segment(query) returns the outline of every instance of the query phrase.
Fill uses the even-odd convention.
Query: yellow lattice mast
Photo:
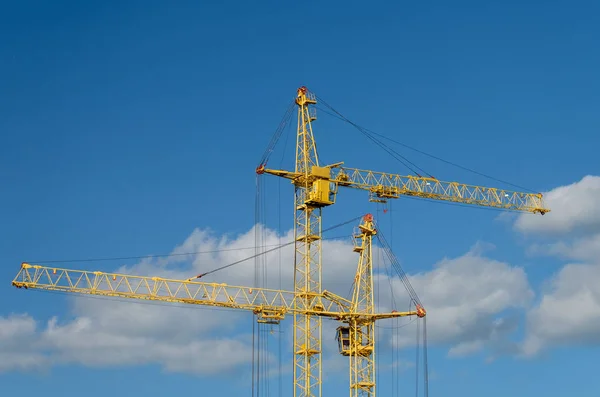
[[[295,193],[295,239],[294,284],[294,291],[300,299],[304,300],[303,304],[309,307],[319,307],[323,304],[317,299],[321,291],[321,260],[322,256],[321,247],[321,208],[325,203],[318,199],[311,199],[310,189],[313,170],[318,168],[318,159],[311,125],[312,117],[309,111],[308,104],[316,102],[307,95],[306,90],[300,90],[297,97],[298,111],[297,157],[295,172],[305,177],[297,179]],[[294,395],[302,397],[315,395],[320,396],[322,387],[321,380],[322,367],[321,352],[322,328],[321,318],[312,316],[308,314],[294,315],[293,340],[294,361],[293,370],[295,382],[295,388]]]
[[[354,288],[352,298],[352,312],[356,314],[350,319],[348,327],[338,327],[339,340],[344,341],[344,332],[348,337],[348,349],[342,349],[342,354],[349,356],[350,397],[367,396],[375,396],[375,336],[374,321],[366,315],[375,313],[373,279],[372,246],[372,237],[376,232],[371,215],[365,217],[364,223],[360,225],[360,234],[354,236],[356,243],[354,250],[360,255],[357,271],[354,282]]]
[[[376,393],[375,338],[375,322],[378,320],[391,318],[398,315],[398,312],[375,314],[373,267],[373,238],[377,233],[374,220],[371,214],[367,214],[358,228],[359,232],[354,235],[354,251],[359,253],[359,261],[355,276],[350,309],[350,313],[341,319],[348,325],[338,327],[336,336],[341,354],[349,357],[349,384],[351,397],[375,397]],[[415,306],[415,311],[400,313],[400,316],[413,315],[422,318],[426,316],[426,312],[411,287],[407,290]],[[404,281],[409,284],[409,280]]]
[[[304,86],[297,90],[296,103],[298,107],[298,121],[295,172],[277,171],[277,175],[289,177],[295,186],[295,214],[294,231],[295,241],[294,280],[295,292],[305,299],[304,304],[310,307],[322,305],[316,297],[321,292],[322,260],[321,242],[322,238],[321,225],[321,216],[322,208],[334,203],[335,191],[330,190],[331,166],[320,167],[311,123],[316,119],[314,109],[309,106],[317,103],[315,98]],[[293,343],[294,359],[293,373],[294,381],[294,397],[304,397],[321,396],[322,388],[322,362],[321,351],[322,327],[321,319],[308,315],[294,315]],[[264,164],[256,170],[259,174],[272,171],[264,169]]]

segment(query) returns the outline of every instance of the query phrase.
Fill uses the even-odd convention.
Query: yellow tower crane
[[[349,357],[350,371],[350,396],[375,396],[375,345],[374,324],[376,320],[407,316],[425,317],[426,312],[409,284],[409,293],[416,305],[414,311],[383,313],[375,313],[373,294],[372,237],[378,234],[371,214],[364,216],[355,239],[354,251],[360,254],[351,300],[322,290],[321,243],[322,239],[321,214],[322,208],[334,204],[339,186],[367,190],[372,202],[407,196],[525,212],[544,214],[550,210],[544,207],[541,194],[525,193],[440,181],[433,177],[407,176],[342,167],[343,162],[324,166],[319,164],[312,125],[316,117],[312,105],[316,105],[316,97],[303,86],[297,90],[295,101],[298,109],[298,120],[295,171],[266,169],[266,155],[256,170],[257,174],[270,174],[290,179],[295,188],[294,244],[295,248],[294,268],[294,291],[287,291],[194,281],[207,273],[188,280],[177,280],[110,273],[63,269],[23,263],[12,284],[16,287],[182,303],[250,310],[256,314],[259,322],[278,323],[289,313],[293,315],[294,397],[322,397],[321,320],[324,316],[347,324],[336,329],[340,353]],[[384,247],[389,255],[393,255],[384,240]]]
[[[379,202],[404,196],[408,196],[519,211],[544,214],[550,210],[543,207],[542,193],[524,193],[451,182],[443,182],[431,177],[408,176],[343,167],[343,162],[327,165],[320,165],[311,123],[316,119],[316,96],[304,86],[298,89],[295,101],[298,109],[298,120],[295,171],[268,169],[264,161],[255,169],[258,174],[270,174],[290,179],[295,187],[295,211],[294,234],[296,241],[296,252],[294,277],[295,293],[298,298],[294,303],[309,307],[320,305],[322,266],[321,237],[322,208],[334,204],[339,187],[344,186],[369,191],[371,201]],[[322,373],[321,346],[321,319],[307,313],[294,315],[294,397],[320,397]],[[353,379],[350,386],[352,390],[364,390],[361,395],[374,396],[374,388],[360,383]],[[368,361],[370,367],[375,368],[371,354],[361,350],[350,353],[351,361],[361,357]],[[370,289],[354,291],[363,294],[357,301],[370,302]],[[370,333],[372,325],[367,325]]]
[[[327,291],[312,294],[309,301],[305,295],[296,292],[195,281],[207,273],[186,280],[182,280],[92,271],[66,269],[22,263],[19,272],[12,282],[13,287],[21,288],[136,299],[219,307],[252,311],[261,323],[278,324],[288,313],[310,317],[325,317],[348,324],[337,328],[340,353],[350,357],[350,396],[375,396],[375,369],[374,356],[375,342],[374,323],[378,320],[411,316],[425,317],[426,311],[419,303],[413,311],[382,313],[375,313],[373,292],[372,239],[377,233],[372,215],[366,214],[359,226],[359,233],[354,235],[354,251],[359,253],[358,267],[355,275],[352,298],[348,299]],[[413,291],[413,300],[418,300]]]

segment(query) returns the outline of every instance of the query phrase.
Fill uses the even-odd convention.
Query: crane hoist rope
[[[295,101],[292,99],[285,113],[271,139],[260,160],[260,164],[267,163],[275,147],[287,125],[289,126],[295,105]]]
[[[24,262],[31,263],[41,264],[62,263],[87,262],[117,261],[137,259],[163,258],[207,254],[227,252],[249,250],[254,250],[256,246],[252,246],[248,247],[242,247],[219,249],[196,251],[181,253],[160,254],[131,256],[115,257],[86,258],[44,260],[27,260]],[[350,235],[338,235],[331,237],[323,237],[323,240],[335,240],[347,237]],[[274,244],[263,245],[262,248],[282,247],[284,243],[280,243]]]
[[[408,279],[408,277],[402,268],[397,258],[392,251],[390,246],[381,231],[377,236],[378,241],[381,243],[384,252],[386,256],[390,262],[393,268],[409,293],[411,300],[413,300],[415,304],[423,306],[422,304],[413,288]]]
[[[378,228],[377,239],[381,245],[383,251],[397,275],[402,282],[409,295],[411,301],[415,306],[417,311],[422,310],[424,315],[416,317],[417,325],[416,350],[416,364],[415,395],[418,397],[419,391],[419,365],[421,342],[422,344],[423,374],[423,388],[424,396],[428,397],[428,373],[427,342],[426,318],[422,303],[417,295],[399,261],[393,252],[382,231]],[[422,329],[419,322],[422,321]]]
[[[218,267],[214,269],[199,274],[193,277],[188,279],[189,282],[195,279],[199,279],[207,275],[215,273],[218,271],[231,267],[244,262],[267,254],[281,249],[282,248],[289,246],[295,243],[293,239],[292,241],[278,245],[274,248],[265,251],[261,251],[256,254],[239,260],[223,266]],[[365,215],[360,215],[362,216],[355,217],[351,219],[334,225],[323,230],[323,232],[330,231],[361,219]]]
[[[378,140],[374,137],[365,129],[355,123],[344,116],[339,112],[325,102],[324,100],[317,96],[318,101],[322,103],[329,109],[335,113],[333,116],[353,126],[370,140],[406,167],[412,172],[418,176],[423,176],[415,170],[415,168],[420,170],[423,174],[427,175],[432,178],[434,177],[422,168],[404,156],[388,146],[384,143]],[[407,163],[411,165],[405,164]]]
[[[379,146],[389,153],[391,151],[416,167],[420,169],[426,174],[432,177],[434,177],[422,169],[394,150],[389,148],[383,143],[372,135],[378,136],[384,139],[413,151],[461,169],[507,185],[533,193],[539,193],[537,191],[506,181],[458,164],[434,155],[401,142],[397,140],[363,127],[352,121],[328,104],[321,98],[317,97],[327,108],[333,112],[332,114],[320,108],[319,110],[349,124],[373,141]],[[402,161],[396,158],[398,161],[403,162]]]

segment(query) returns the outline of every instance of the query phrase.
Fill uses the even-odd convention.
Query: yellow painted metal
[[[354,168],[342,167],[340,162],[327,167],[333,169],[330,178],[326,180],[331,184],[330,191],[335,195],[339,186],[344,186],[369,191],[371,201],[384,202],[388,199],[396,199],[402,196],[407,196],[494,208],[506,210],[544,214],[551,211],[544,206],[543,195],[539,193],[527,193],[495,188],[443,181],[434,178],[417,176],[410,176],[364,170]],[[282,170],[262,169],[261,172],[287,178],[294,181],[300,178],[299,174]]]
[[[413,312],[374,313],[372,267],[372,236],[376,233],[371,216],[366,217],[361,225],[354,250],[360,254],[352,301],[322,290],[321,214],[322,208],[334,204],[339,185],[369,191],[371,202],[408,196],[543,214],[550,211],[543,206],[542,195],[516,192],[450,182],[443,182],[433,178],[397,175],[342,167],[342,162],[324,166],[319,164],[312,124],[317,117],[311,105],[316,104],[315,96],[302,86],[297,92],[298,120],[295,171],[265,169],[264,163],[256,169],[257,174],[266,173],[290,179],[295,187],[295,223],[294,292],[234,286],[224,284],[55,268],[23,263],[19,272],[13,281],[15,287],[181,303],[249,310],[257,314],[258,321],[279,323],[289,313],[294,315],[294,397],[320,397],[322,393],[322,334],[321,317],[329,317],[347,324],[337,329],[340,353],[350,358],[350,396],[375,396],[374,322],[381,319],[409,316],[425,317],[426,311],[419,304]]]
[[[329,188],[327,169],[320,167],[311,124],[316,117],[308,105],[316,103],[314,96],[307,92],[306,88],[302,87],[297,91],[298,119],[295,173],[301,176],[295,179],[295,226],[294,291],[297,297],[295,304],[310,308],[316,307],[320,308],[323,304],[320,298],[322,281],[321,260],[321,208],[331,204],[329,192],[321,182],[325,181]],[[293,366],[294,388],[294,397],[322,396],[322,359],[321,355],[322,321],[320,317],[313,316],[309,313],[294,314],[293,342],[294,362]]]
[[[372,238],[376,233],[372,217],[368,215],[360,226],[360,234],[354,236],[356,242],[355,250],[359,253],[360,257],[355,279],[352,301],[352,308],[353,316],[349,324],[349,337],[350,347],[349,351],[350,383],[350,397],[372,397],[376,396],[375,383],[375,331],[374,327],[375,319],[371,317],[364,317],[364,314],[375,314],[372,256]]]
[[[344,317],[351,307],[351,301],[327,291],[318,295],[321,307],[307,306],[305,300],[295,293],[288,291],[227,285],[223,283],[213,283],[101,272],[64,269],[23,263],[11,285],[20,288],[26,288],[127,298],[191,304],[249,310],[258,315],[259,319],[270,320],[282,320],[286,313],[316,314],[336,319]]]
[[[376,371],[375,360],[375,324],[376,320],[387,318],[391,315],[400,317],[408,315],[416,315],[423,318],[426,314],[425,309],[418,305],[415,311],[399,313],[379,314],[375,313],[372,250],[372,238],[377,233],[372,216],[369,214],[364,217],[363,222],[359,227],[359,232],[354,235],[355,242],[354,251],[359,253],[359,262],[355,277],[350,313],[341,320],[348,325],[338,327],[336,336],[340,353],[349,358],[350,397],[374,397],[376,393],[375,375]]]
[[[324,317],[350,324],[354,332],[354,341],[363,336],[364,324],[371,324],[378,319],[412,316],[424,316],[425,312],[422,308],[412,311],[384,313],[374,313],[372,299],[372,283],[371,234],[365,233],[357,237],[364,239],[360,246],[369,248],[362,251],[355,279],[359,280],[360,290],[355,290],[352,301],[328,291],[316,292],[307,292],[307,277],[302,278],[304,284],[297,283],[297,287],[304,286],[301,292],[227,285],[223,283],[200,282],[193,279],[183,280],[105,272],[68,269],[22,263],[19,271],[13,280],[12,285],[18,288],[33,289],[102,296],[177,303],[245,310],[255,313],[259,322],[278,323],[285,318],[288,313],[294,315],[296,327],[308,323],[313,333],[301,332],[296,333],[298,345],[310,337],[320,341],[321,334],[314,333],[314,324],[321,324],[315,321]],[[359,394],[365,387],[365,371],[356,371],[354,385],[360,386]],[[301,376],[311,376],[309,385],[314,387],[315,372],[305,372],[298,371],[297,376],[302,380]],[[314,352],[300,350],[294,356],[300,356],[300,361]],[[365,291],[371,291],[366,300],[362,297]],[[298,390],[303,391],[305,383],[300,383]],[[372,363],[372,359],[368,357],[366,363]],[[303,370],[315,368],[303,366]]]
[[[406,176],[342,167],[343,162],[323,166],[319,165],[312,123],[317,118],[310,105],[316,104],[316,98],[304,86],[297,90],[298,120],[295,171],[267,169],[263,163],[255,170],[260,174],[266,173],[290,179],[295,186],[295,225],[294,230],[296,238],[295,277],[295,292],[306,298],[305,306],[317,305],[321,284],[321,208],[334,204],[339,185],[369,191],[371,201],[384,202],[388,199],[407,196],[503,209],[544,214],[550,210],[543,206],[541,194],[524,193],[451,182],[445,182],[432,178],[417,176]],[[308,315],[295,316],[294,329],[294,397],[321,396],[321,319],[314,320]],[[351,357],[351,395],[366,395],[371,396],[375,394],[373,354],[355,354],[351,352],[367,352],[370,348],[362,348],[362,343],[373,347],[375,342],[371,323],[366,323],[353,317],[347,318],[353,318],[348,327],[338,329],[340,349]],[[367,287],[368,282],[356,291],[355,302],[371,302],[372,287]],[[367,253],[361,255],[362,270],[370,268],[370,248]],[[368,316],[371,320],[389,318],[386,314]],[[363,281],[368,278],[359,267],[358,274]],[[424,317],[425,309],[417,306],[417,314]],[[369,247],[371,235],[364,234],[365,242]],[[344,350],[344,343],[348,343],[348,350]]]
[[[464,184],[456,182],[447,182],[428,177],[408,176],[363,170],[353,168],[339,167],[338,172],[331,178],[340,185],[367,190],[375,197],[380,199],[397,198],[403,195],[428,199],[448,201],[458,203],[498,208],[506,210],[512,210],[544,214],[551,210],[544,207],[542,193],[526,193],[494,188]]]
[[[258,315],[259,321],[280,322],[288,313],[324,317],[340,321],[347,321],[353,313],[353,302],[328,291],[323,291],[313,296],[313,301],[306,300],[305,295],[290,291],[229,285],[224,283],[215,283],[103,272],[71,269],[22,263],[18,272],[11,284],[18,288],[33,289],[134,299],[188,304],[246,310],[251,311]],[[417,311],[374,314],[369,317],[375,319],[418,315]],[[318,299],[319,304],[309,304]]]

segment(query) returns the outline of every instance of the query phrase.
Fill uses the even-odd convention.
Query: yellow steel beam
[[[349,355],[350,377],[350,397],[376,397],[375,332],[375,319],[370,319],[361,323],[355,316],[349,323],[350,350]],[[364,221],[359,228],[361,233],[354,236],[355,246],[353,250],[359,253],[359,261],[355,279],[352,303],[352,312],[357,313],[375,314],[372,251],[372,238],[377,232],[371,215],[364,216]]]
[[[551,210],[544,207],[542,194],[536,193],[526,193],[454,182],[441,181],[430,177],[409,176],[343,167],[340,167],[330,179],[340,185],[369,191],[375,196],[383,199],[392,198],[398,198],[403,195],[436,200],[498,208],[502,209],[544,214]]]
[[[214,283],[120,274],[66,269],[27,264],[23,263],[12,285],[18,288],[37,289],[106,296],[191,304],[249,310],[254,311],[261,318],[283,319],[286,313],[316,314],[336,318],[343,315],[349,308],[349,302],[343,298],[327,292],[320,295],[322,306],[312,307],[307,306],[306,301],[293,292],[287,291],[229,285],[222,283]]]
[[[320,169],[316,147],[312,129],[314,114],[309,105],[316,103],[314,96],[307,92],[306,88],[302,87],[297,91],[298,118],[295,173],[303,177],[295,179],[295,200],[294,225],[295,247],[294,291],[297,297],[295,305],[310,307],[323,304],[318,297],[322,296],[321,240],[321,207],[328,204],[320,194],[311,194],[314,178],[311,174]],[[294,362],[293,366],[294,388],[293,397],[322,397],[322,319],[307,312],[304,314],[294,313],[293,344]]]
[[[67,269],[23,263],[11,284],[18,288],[45,290],[113,297],[180,303],[248,310],[255,312],[259,317],[283,319],[286,313],[310,314],[338,319],[346,318],[351,308],[351,301],[327,291],[317,296],[323,305],[310,307],[305,304],[306,300],[294,292],[270,289],[228,285],[223,283],[214,283],[141,276],[104,272]],[[401,317],[404,313],[387,313],[395,317]]]
[[[503,189],[443,181],[434,178],[386,173],[345,167],[339,167],[340,162],[331,166],[332,170],[330,178],[320,178],[340,186],[344,186],[369,191],[374,200],[398,199],[402,196],[407,196],[494,208],[508,210],[544,214],[551,211],[544,205],[542,193],[526,193]],[[295,182],[303,177],[297,173],[263,168],[258,172],[270,174],[290,179]]]

